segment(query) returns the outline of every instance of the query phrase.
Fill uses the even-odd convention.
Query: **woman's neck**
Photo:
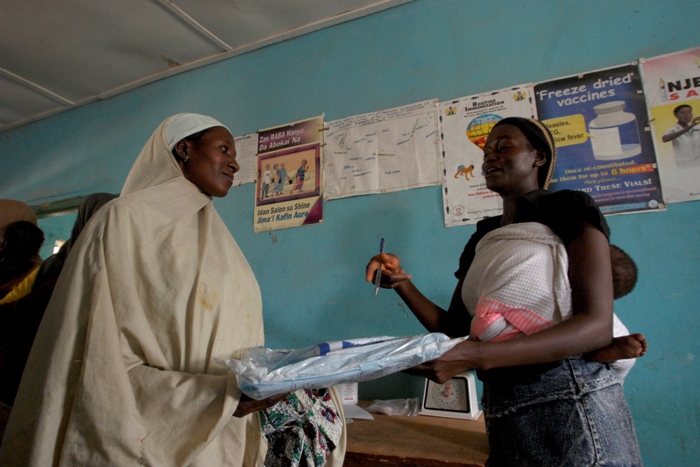
[[[503,211],[501,223],[502,226],[509,225],[514,223],[516,212],[517,206],[517,202],[518,198],[540,188],[535,188],[525,192],[517,192],[506,195],[501,195],[503,202]]]
[[[503,201],[503,211],[501,223],[502,226],[508,225],[513,223],[515,218],[517,202],[518,195],[515,196],[506,196],[502,197]]]

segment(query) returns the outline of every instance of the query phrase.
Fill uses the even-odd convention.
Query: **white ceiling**
[[[91,0],[0,0],[0,132],[94,101],[107,98],[157,80],[278,42],[401,4],[411,0]]]

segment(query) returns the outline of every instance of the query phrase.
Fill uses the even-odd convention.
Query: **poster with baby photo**
[[[461,98],[440,103],[439,110],[440,142],[440,152],[442,156],[443,208],[446,227],[473,224],[482,219],[502,214],[502,204],[500,196],[487,188],[481,168],[483,157],[483,150],[488,133],[499,120],[508,117],[536,118],[536,111],[533,99],[533,85],[522,85],[501,90]]]
[[[696,200],[700,200],[700,47],[675,53],[640,60],[640,65],[658,163],[665,202],[670,203]]]
[[[257,173],[254,218],[254,232],[256,233],[318,223],[323,221],[322,169],[323,165],[323,138],[324,132],[323,115],[314,118],[259,131],[258,136]]]

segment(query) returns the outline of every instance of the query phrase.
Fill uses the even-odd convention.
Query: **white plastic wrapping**
[[[393,337],[387,336],[353,339],[320,344],[296,350],[273,350],[261,347],[252,348],[240,359],[223,360],[217,359],[217,362],[229,368],[235,373],[239,387],[246,394],[255,399],[261,399],[299,389],[310,389],[328,387],[343,383],[367,381],[398,372],[437,358],[467,337],[451,339],[441,332],[404,337]]]

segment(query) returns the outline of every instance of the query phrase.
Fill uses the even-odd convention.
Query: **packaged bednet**
[[[338,384],[367,381],[404,370],[439,357],[467,337],[452,339],[440,332],[420,335],[401,337],[384,336],[353,339],[320,344],[296,350],[273,350],[262,347],[251,348],[241,359],[215,360],[235,372],[239,387],[246,394],[255,399],[261,399],[299,389],[310,389],[334,386]]]

